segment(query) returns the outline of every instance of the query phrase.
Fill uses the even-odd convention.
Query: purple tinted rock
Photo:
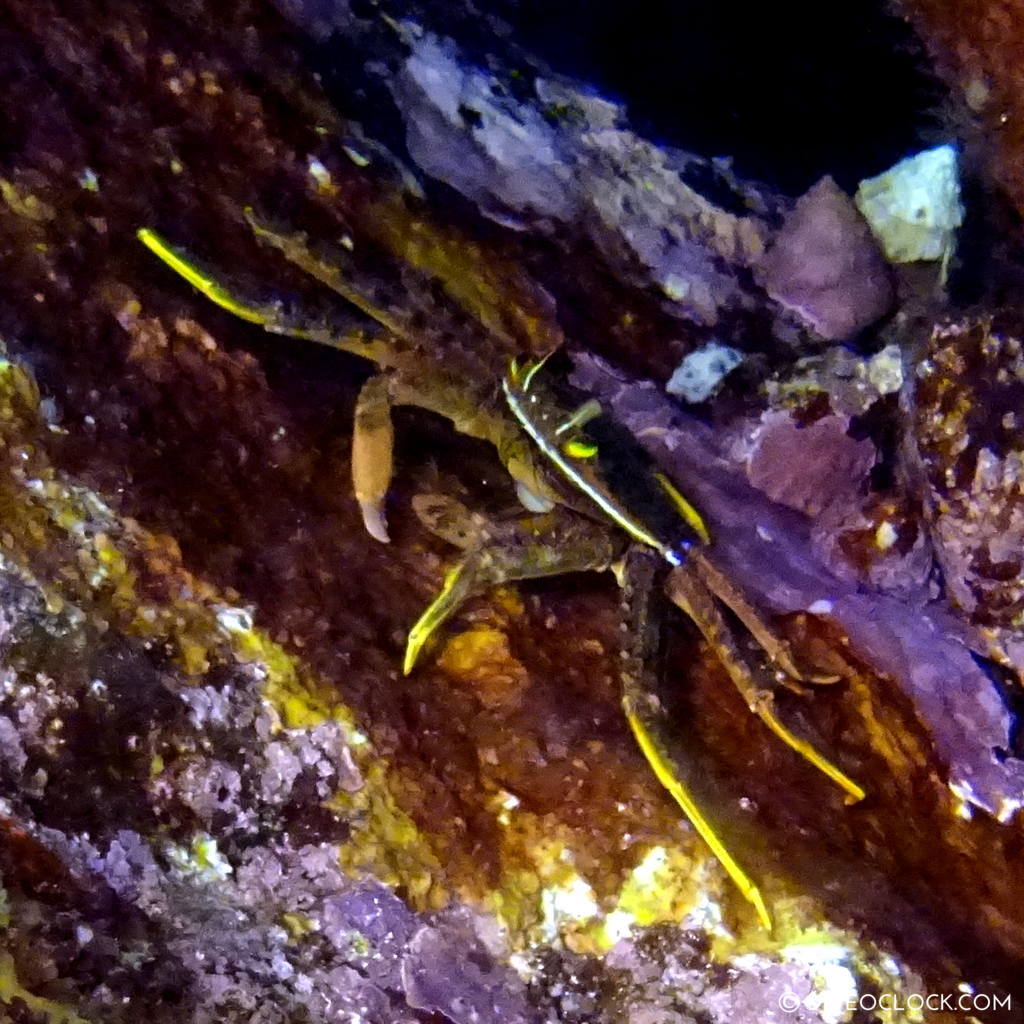
[[[324,900],[321,916],[323,933],[333,946],[354,961],[358,961],[364,974],[377,984],[396,990],[402,987],[401,968],[402,956],[418,925],[416,917],[396,895],[378,882],[366,882]],[[362,956],[356,953],[358,939],[365,943],[366,953]]]
[[[867,224],[852,201],[830,177],[823,178],[798,200],[759,266],[759,277],[768,294],[828,341],[851,338],[891,309],[894,293],[890,270]]]
[[[4,764],[14,775],[19,775],[24,769],[28,759],[17,730],[9,717],[0,715],[0,763]]]
[[[859,587],[852,581],[840,580],[819,561],[810,542],[810,525],[806,517],[774,502],[755,488],[726,456],[710,427],[683,413],[652,384],[631,382],[617,377],[594,356],[576,356],[573,383],[596,395],[619,421],[631,431],[713,523],[715,539],[706,556],[759,605],[776,614],[807,612],[831,621],[849,638],[852,650],[878,674],[890,677],[911,698],[916,714],[930,732],[940,759],[947,765],[950,787],[968,802],[1007,821],[1024,801],[1024,762],[1004,756],[1010,744],[1010,715],[991,680],[972,658],[971,647],[985,647],[967,625],[957,621],[945,603],[923,605]]]
[[[490,75],[483,69],[464,61],[454,44],[427,33],[415,43],[403,69],[394,81],[395,96],[406,119],[406,143],[417,165],[488,209],[515,211],[529,217],[549,217],[562,221],[574,213],[575,197],[572,193],[570,168],[559,149],[557,134],[537,109],[496,94]]]
[[[798,424],[788,412],[772,411],[764,415],[749,445],[747,458],[748,476],[753,485],[773,500],[813,517],[825,512],[832,505],[853,503],[863,488],[876,458],[874,446],[867,440],[856,440],[847,433],[850,424],[849,417],[832,414],[805,425]]]
[[[526,1024],[538,1019],[526,1002],[525,986],[509,966],[496,960],[476,935],[469,912],[454,912],[440,918],[434,925],[422,927],[413,938],[402,967],[407,1002],[415,1009],[441,1013],[456,1024]]]

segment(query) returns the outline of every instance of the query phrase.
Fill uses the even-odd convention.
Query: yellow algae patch
[[[404,888],[420,906],[437,906],[444,902],[441,866],[430,845],[393,798],[404,787],[391,778],[389,766],[374,757],[350,710],[337,699],[337,690],[255,625],[249,609],[238,607],[215,587],[187,571],[174,538],[153,534],[129,518],[120,517],[96,494],[63,478],[49,463],[39,438],[45,438],[38,410],[38,393],[31,375],[14,363],[0,359],[0,556],[9,570],[19,573],[45,596],[49,607],[69,616],[144,639],[148,644],[165,648],[184,673],[199,680],[214,665],[250,665],[262,681],[262,695],[286,729],[309,729],[329,719],[340,723],[366,784],[355,794],[342,794],[338,799],[358,822],[355,837],[341,855],[347,864]]]
[[[87,1020],[65,1005],[37,996],[23,988],[18,980],[13,958],[7,953],[0,951],[0,1004],[9,1005],[16,999],[24,1004],[32,1014],[37,1015],[51,1024],[90,1024]]]
[[[583,952],[593,944],[587,935],[603,918],[592,887],[578,870],[569,841],[568,830],[546,817],[542,819],[530,814],[520,815],[517,831],[521,839],[526,831],[537,837],[519,853],[519,865],[506,868],[496,890],[486,900],[489,909],[500,919],[511,935],[527,941],[549,943],[559,936],[574,949]]]
[[[307,915],[291,912],[286,912],[281,915],[281,924],[287,931],[291,942],[296,942],[302,939],[305,935],[317,932],[320,926],[317,920]]]
[[[524,666],[512,656],[506,634],[494,628],[480,626],[449,638],[445,644],[438,659],[438,666],[453,680],[471,687],[474,693],[485,707],[493,709],[517,704],[529,682],[528,674]]]
[[[365,774],[365,785],[355,793],[340,792],[326,805],[346,815],[361,819],[361,825],[339,851],[342,868],[354,874],[369,873],[383,883],[404,888],[407,901],[417,910],[439,909],[447,903],[449,896],[446,886],[446,874],[440,860],[409,815],[398,804],[393,793],[416,788],[416,781],[378,761],[368,767]]]
[[[525,606],[519,588],[512,586],[499,586],[489,592],[489,602],[492,607],[510,619],[522,618],[525,612]]]
[[[337,721],[344,726],[347,735],[354,736],[357,732],[354,719],[349,709],[338,701],[336,690],[317,680],[301,661],[262,631],[254,626],[248,610],[223,604],[217,610],[217,622],[221,631],[230,638],[231,650],[238,663],[258,666],[264,678],[262,691],[264,699],[275,709],[284,728],[292,729],[308,729],[329,720]]]
[[[660,845],[638,850],[639,861],[620,883],[617,893],[599,899],[597,891],[608,892],[607,880],[591,875],[578,854],[586,846],[579,835],[551,815],[540,816],[520,810],[520,802],[500,790],[490,804],[503,828],[503,870],[484,904],[502,922],[515,944],[548,943],[558,939],[577,952],[601,955],[636,928],[662,923],[694,925],[714,936],[724,957],[737,947],[737,938],[723,927],[719,900],[728,889],[727,880],[716,860],[694,837],[694,845]],[[751,930],[760,941],[765,942],[763,930],[756,926]]]
[[[46,222],[54,219],[56,212],[53,207],[36,196],[20,188],[9,180],[0,178],[0,196],[9,209],[18,216],[37,222]]]
[[[608,939],[613,943],[619,936],[613,934],[627,918],[638,926],[648,926],[656,923],[681,921],[701,903],[702,889],[700,875],[692,858],[678,848],[661,846],[650,848],[627,878],[619,894]]]
[[[213,882],[220,881],[230,876],[233,870],[230,864],[219,850],[216,840],[207,834],[202,833],[193,837],[188,847],[171,846],[166,849],[168,860],[182,875],[203,882]]]

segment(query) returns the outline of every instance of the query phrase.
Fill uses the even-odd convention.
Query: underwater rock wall
[[[934,701],[953,674],[884,637],[851,645],[853,622],[931,621],[939,591],[929,547],[944,514],[963,524],[977,505],[949,501],[942,451],[920,435],[927,489],[908,490],[894,469],[901,418],[889,349],[913,349],[899,316],[871,335],[905,280],[890,269],[838,186],[821,184],[800,201],[742,177],[725,161],[658,144],[635,127],[625,107],[544,66],[467,4],[477,48],[445,35],[423,5],[290,4],[42,3],[7,0],[3,25],[0,326],[7,353],[0,382],[0,670],[0,861],[5,895],[0,997],[14,1019],[492,1021],[765,1021],[795,992],[801,1007],[785,1020],[843,1020],[849,998],[973,984],[978,991],[1005,992],[1021,954],[1017,767],[1009,712],[969,652],[988,620],[937,625],[967,683]],[[675,617],[664,693],[774,907],[778,930],[769,937],[653,776],[619,711],[619,597],[610,579],[582,578],[503,588],[470,604],[418,673],[400,673],[405,636],[456,557],[410,511],[414,494],[442,492],[500,515],[516,503],[496,453],[425,408],[400,410],[390,546],[365,536],[348,484],[352,408],[370,367],[351,353],[271,335],[211,305],[141,248],[135,232],[155,227],[242,293],[304,309],[350,339],[413,338],[456,396],[501,374],[512,354],[545,354],[564,344],[609,358],[627,377],[666,380],[683,357],[717,340],[743,356],[707,393],[701,430],[735,453],[750,423],[801,456],[832,458],[846,515],[800,518],[828,506],[787,485],[775,560],[728,558],[756,547],[752,510],[714,473],[732,503],[706,509],[728,572],[775,615],[791,643],[844,681],[778,702],[865,782],[872,797],[854,809],[749,714],[709,649]],[[360,308],[316,286],[248,229],[248,207],[336,258]],[[1013,606],[1013,581],[990,551],[946,545],[939,561],[960,585]],[[848,620],[787,597],[821,572],[852,610]],[[811,280],[799,258],[808,243],[828,272]],[[816,423],[818,443],[801,452],[799,425]],[[789,481],[810,479],[810,465],[793,456]]]

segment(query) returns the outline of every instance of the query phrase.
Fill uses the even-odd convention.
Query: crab
[[[357,327],[339,327],[336,319],[291,311],[282,301],[252,301],[147,226],[137,236],[152,253],[215,304],[269,332],[321,343],[369,359],[379,371],[363,385],[356,403],[352,453],[352,483],[367,532],[379,542],[388,542],[385,501],[392,474],[392,405],[414,405],[445,416],[460,433],[491,442],[529,512],[494,523],[442,495],[420,495],[413,506],[426,527],[464,552],[447,573],[440,591],[409,632],[403,669],[412,672],[447,619],[469,598],[501,583],[586,570],[615,570],[626,596],[621,663],[621,703],[632,733],[647,762],[767,928],[772,920],[756,880],[728,849],[706,808],[692,795],[685,758],[673,742],[667,714],[657,696],[651,654],[654,649],[653,594],[668,572],[667,593],[698,627],[747,704],[777,737],[833,781],[852,804],[866,795],[855,780],[782,722],[774,709],[773,684],[830,681],[800,668],[785,641],[736,587],[703,556],[713,537],[701,516],[623,429],[616,426],[593,398],[567,404],[566,389],[551,378],[545,358],[510,362],[504,373],[457,371],[418,342],[408,318],[393,312],[368,287],[360,287],[348,254],[315,249],[303,234],[276,229],[248,210],[245,217],[257,238],[333,291],[361,315]],[[729,607],[767,656],[775,674],[748,663],[718,601]]]

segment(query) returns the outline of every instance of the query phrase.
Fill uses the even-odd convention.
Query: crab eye
[[[562,450],[564,454],[572,458],[581,459],[589,459],[595,457],[598,452],[598,446],[592,442],[577,437],[568,439],[562,446]]]

